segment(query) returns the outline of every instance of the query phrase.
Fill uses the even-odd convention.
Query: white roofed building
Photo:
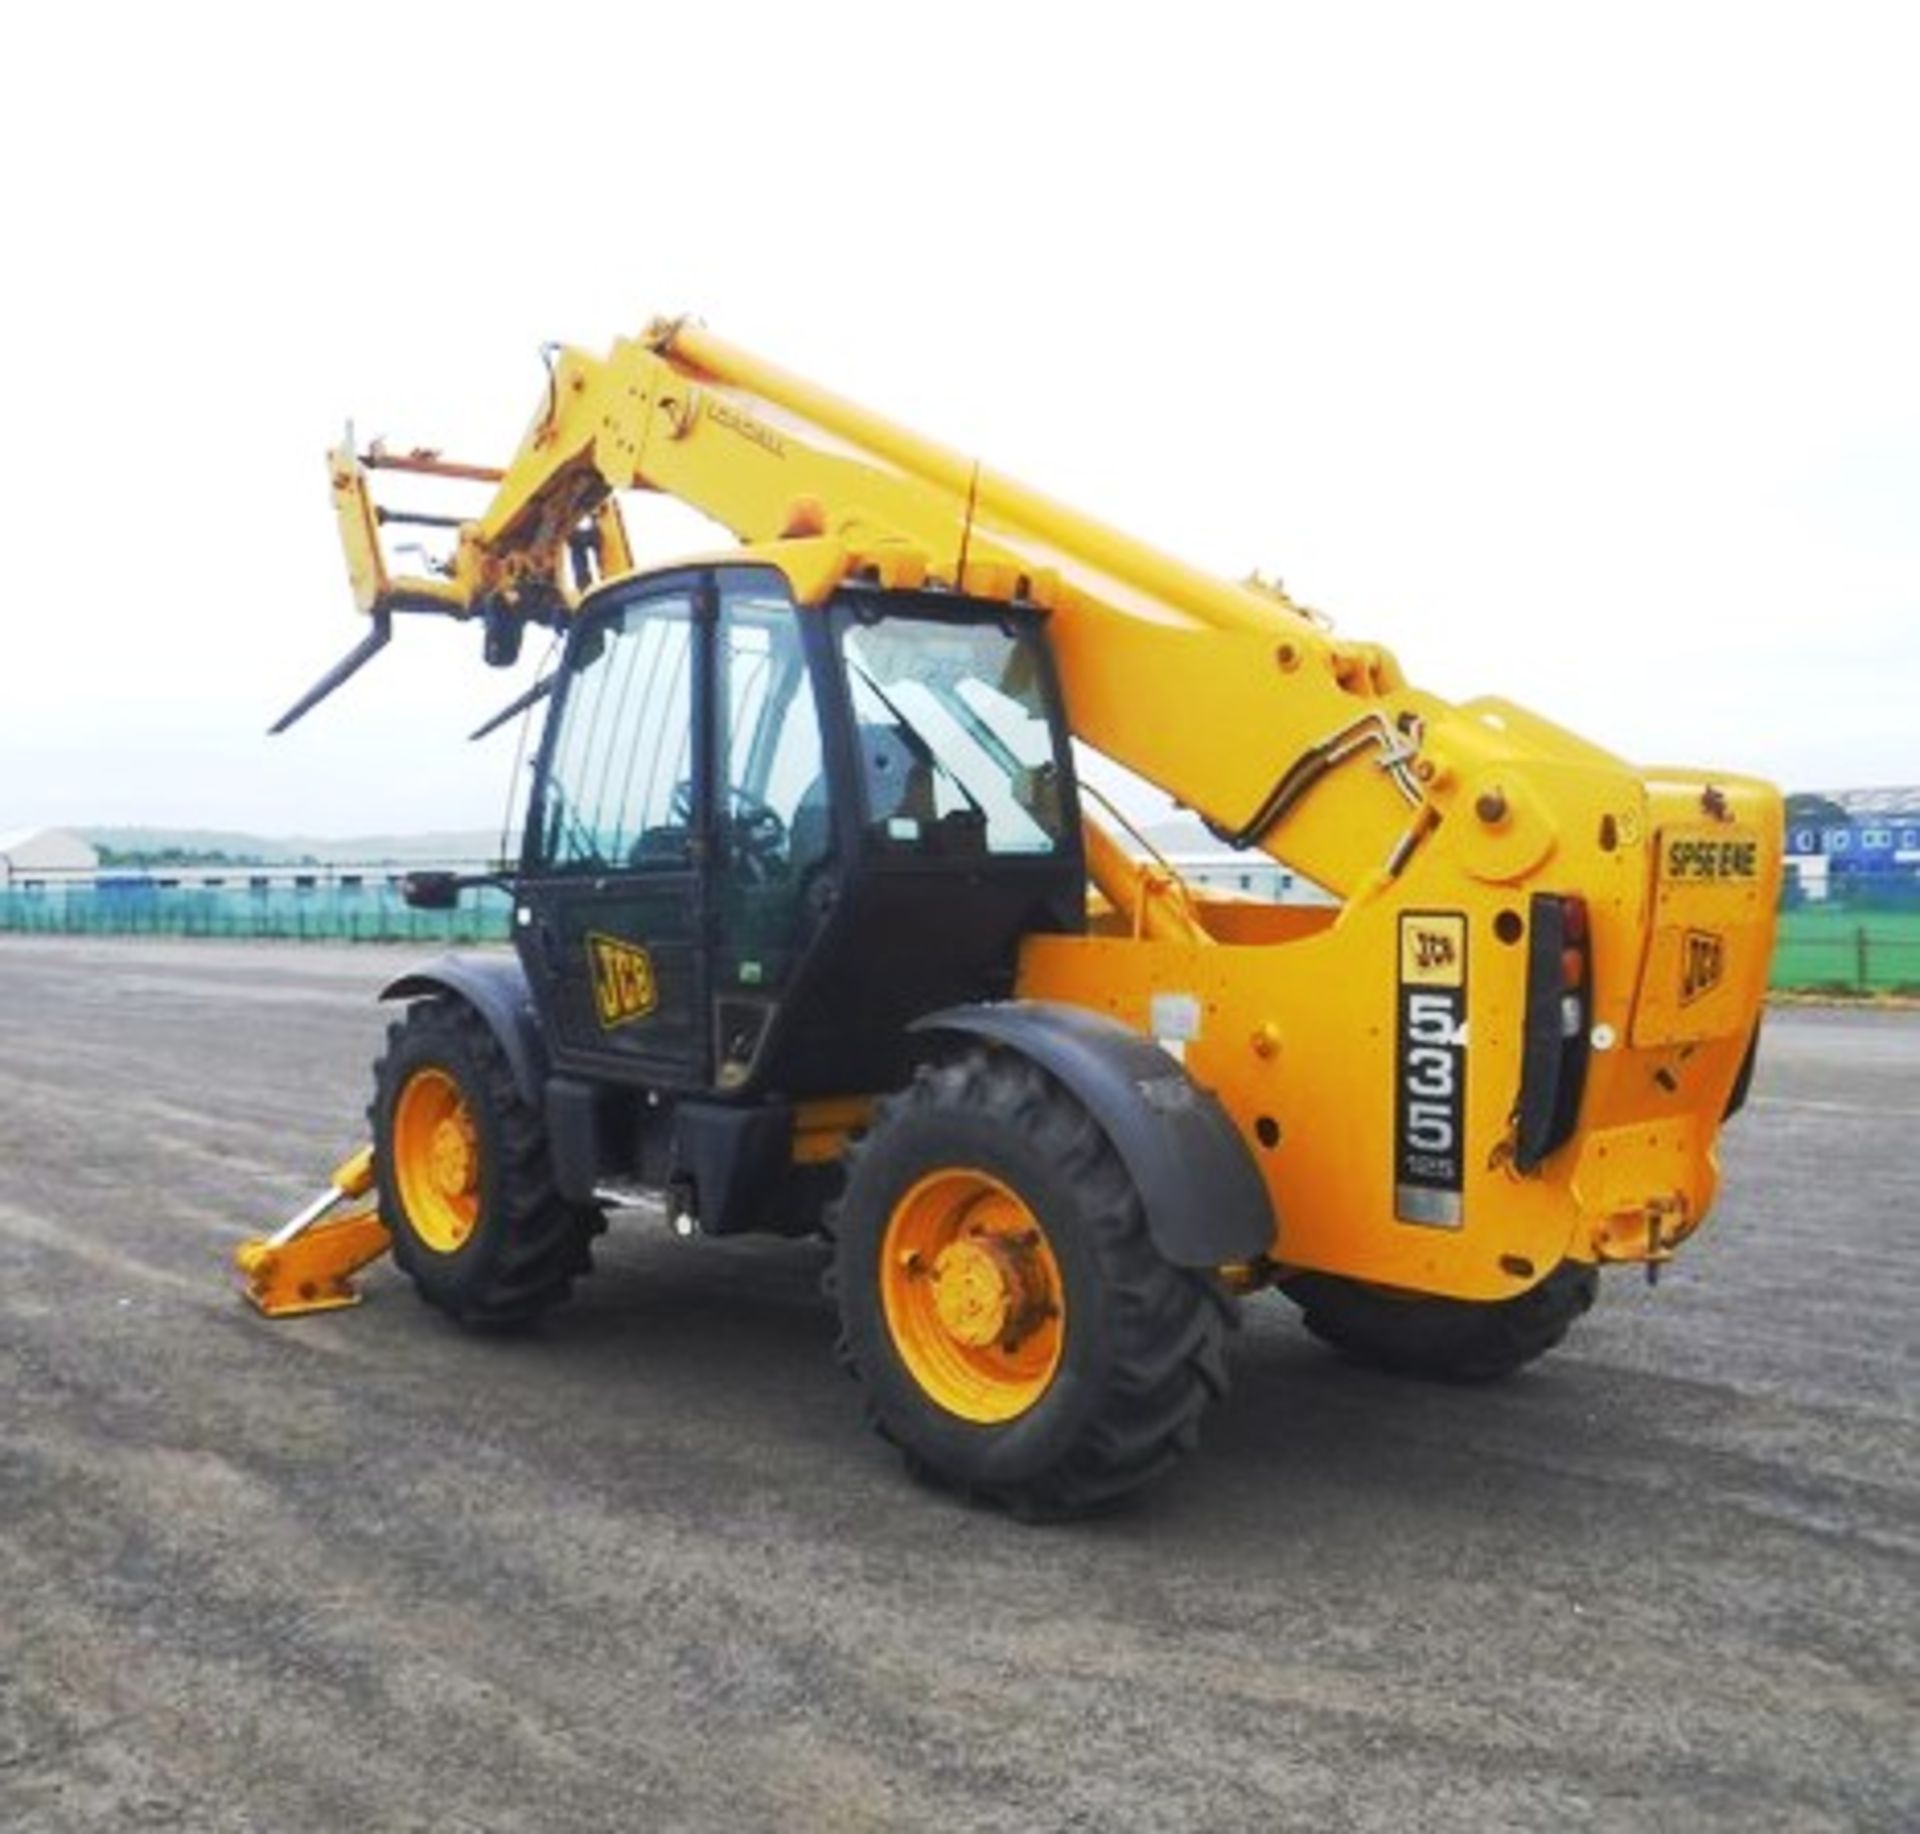
[[[50,875],[65,880],[97,872],[100,856],[90,843],[70,831],[52,828],[36,828],[0,833],[0,890],[20,885],[23,881]]]

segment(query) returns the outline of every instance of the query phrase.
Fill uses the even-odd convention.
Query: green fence
[[[329,941],[394,941],[464,943],[503,940],[509,935],[510,901],[493,887],[466,893],[453,911],[411,910],[384,878],[375,883],[317,879],[313,884],[215,887],[104,881],[98,886],[45,886],[0,890],[0,933],[159,936]]]
[[[421,911],[408,908],[384,871],[315,873],[309,883],[194,885],[130,878],[0,889],[0,933],[162,936],[330,941],[465,943],[505,940],[509,933],[510,900],[493,887],[466,893],[455,911]],[[1791,905],[1782,911],[1770,982],[1775,989],[1862,995],[1892,992],[1920,995],[1920,898],[1888,895],[1875,900]]]
[[[1863,995],[1894,992],[1920,996],[1920,909],[1820,903],[1782,910],[1770,982],[1775,989]]]

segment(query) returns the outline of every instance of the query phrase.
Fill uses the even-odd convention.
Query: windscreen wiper
[[[470,742],[482,739],[552,694],[557,676],[550,674],[539,678],[526,690],[490,717],[467,736]]]

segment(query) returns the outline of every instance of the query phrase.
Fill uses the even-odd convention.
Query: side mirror
[[[403,901],[409,908],[421,910],[451,910],[457,907],[461,888],[459,876],[449,871],[427,870],[406,873],[401,881],[401,894]]]
[[[498,667],[510,666],[519,659],[524,633],[524,619],[503,606],[489,605],[483,615],[483,656],[488,665]]]

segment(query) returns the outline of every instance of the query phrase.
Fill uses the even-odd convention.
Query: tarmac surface
[[[1498,1389],[1429,1388],[1351,1369],[1310,1341],[1283,1299],[1252,1302],[1202,1454],[1130,1510],[1091,1524],[1035,1530],[967,1510],[907,1482],[834,1365],[815,1246],[675,1242],[656,1218],[622,1218],[575,1301],[530,1336],[477,1339],[431,1315],[384,1264],[360,1310],[271,1325],[239,1301],[224,1266],[233,1242],[297,1209],[356,1140],[381,1018],[368,996],[408,955],[361,949],[0,938],[0,1828],[379,1829],[1915,1829],[1920,1804],[1920,1015],[1795,1009],[1771,1017],[1751,1108],[1727,1135],[1727,1186],[1715,1222],[1655,1290],[1619,1274],[1561,1353]]]

